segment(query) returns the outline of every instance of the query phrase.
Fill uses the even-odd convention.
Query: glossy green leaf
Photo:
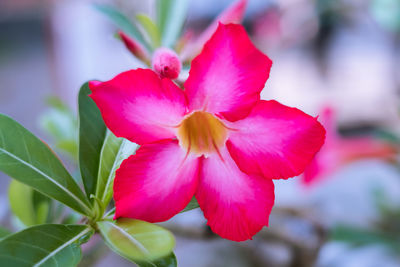
[[[11,234],[11,231],[6,228],[2,226],[0,226],[0,240],[1,240],[10,234]]]
[[[157,225],[142,221],[123,218],[115,222],[107,221],[102,221],[97,223],[100,231],[103,237],[112,250],[124,257],[138,264],[151,264],[171,254],[175,244],[175,240],[172,234],[167,230]],[[154,265],[158,267],[163,265]]]
[[[191,201],[189,203],[181,212],[181,213],[195,209],[199,207],[199,205],[195,197],[193,197]]]
[[[186,17],[189,1],[187,0],[157,0],[157,23],[161,33],[163,46],[172,48],[178,39],[183,27]]]
[[[137,20],[141,25],[147,33],[152,43],[154,49],[160,46],[161,44],[161,37],[160,32],[157,25],[153,22],[151,18],[144,14],[138,14],[136,17]]]
[[[100,4],[96,4],[95,7],[96,9],[107,16],[120,30],[134,38],[146,48],[150,50],[151,50],[151,47],[145,39],[142,34],[132,22],[123,14],[120,11],[113,7],[109,5]]]
[[[50,203],[49,204],[49,199],[33,189],[33,188],[20,182],[16,180],[12,180],[10,184],[8,192],[10,208],[14,215],[26,226],[30,226],[45,223],[48,215]]]
[[[98,176],[98,181],[96,191],[96,197],[102,202],[104,206],[107,206],[112,197],[112,193],[113,183],[116,171],[119,167],[124,159],[125,159],[134,153],[137,147],[137,145],[127,140],[122,138],[118,138],[110,131],[108,131],[102,148],[100,160],[100,164]]]
[[[82,179],[87,196],[90,197],[91,194],[95,194],[97,183],[98,172],[100,164],[100,157],[102,148],[107,131],[107,129],[101,116],[100,111],[93,100],[88,96],[91,92],[87,82],[81,88],[78,96],[79,116],[79,163]]]
[[[82,225],[66,225],[46,224],[28,228],[22,231],[8,236],[0,241],[0,266],[36,267],[50,267],[54,266],[63,267],[68,267],[77,266],[82,256],[81,253],[80,244],[85,241],[93,234],[93,230],[86,226]]]
[[[32,187],[43,194],[55,199],[83,214],[91,215],[90,204],[84,194],[57,157],[49,148],[49,147],[22,126],[7,116],[0,114],[0,170],[7,174],[13,178]]]

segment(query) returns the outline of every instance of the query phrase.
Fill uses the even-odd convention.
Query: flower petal
[[[179,124],[187,109],[185,94],[171,81],[167,79],[160,79],[157,74],[150,70],[146,69],[138,69],[121,73],[111,80],[106,82],[90,82],[89,85],[92,92],[91,97],[95,102],[99,108],[106,124],[111,131],[118,137],[124,137],[135,143],[142,144],[175,137],[175,127]]]
[[[220,154],[215,153],[204,159],[200,171],[200,182],[197,191],[195,195],[212,231],[224,238],[236,241],[241,241],[249,239],[255,234],[268,224],[269,215],[271,211],[274,201],[274,186],[272,180],[256,175],[248,175],[240,171],[225,147],[220,150]]]
[[[180,148],[176,140],[166,140],[156,143],[146,144],[140,147],[136,154],[125,160],[117,171],[114,184],[114,197],[116,209],[115,218],[126,217],[143,220],[150,222],[158,222],[167,220],[185,208],[192,198],[195,192],[198,182],[198,173],[199,159],[192,155],[186,155],[186,152]]]
[[[260,93],[263,88],[268,77],[272,63],[270,59],[256,48],[251,42],[243,26],[232,24],[225,25],[219,24],[216,32],[205,45],[200,55],[193,60],[190,71],[189,77],[185,83],[185,86],[189,101],[189,106],[191,110],[202,110],[222,116],[231,121],[237,120],[247,116],[253,106],[260,98]]]
[[[231,155],[241,170],[247,173],[253,173],[260,174],[267,178],[272,179],[288,178],[298,175],[303,172],[314,156],[320,149],[324,142],[325,138],[325,130],[321,124],[314,118],[295,108],[291,108],[283,105],[275,101],[259,101],[249,116],[242,120],[234,122],[229,126],[237,130],[231,131],[226,144]]]
[[[211,37],[216,30],[220,22],[221,23],[226,24],[230,23],[234,23],[239,24],[242,22],[247,4],[247,0],[237,0],[228,7],[221,13],[212,22],[200,35],[194,42],[188,44],[183,50],[181,54],[182,59],[185,60],[191,59],[200,53],[204,45]]]

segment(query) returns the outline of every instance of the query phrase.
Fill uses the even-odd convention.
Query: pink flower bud
[[[172,79],[176,79],[179,75],[182,65],[180,60],[177,55],[173,50],[166,48],[160,48],[155,51],[152,61],[152,66],[155,72],[159,74],[162,77]]]
[[[142,61],[149,65],[150,61],[144,48],[135,40],[131,38],[123,32],[119,30],[118,34],[121,39],[121,40],[129,51],[135,56]]]

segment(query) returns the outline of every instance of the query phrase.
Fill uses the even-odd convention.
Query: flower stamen
[[[183,120],[178,129],[178,134],[177,134],[180,145],[184,148],[189,152],[193,152],[197,154],[209,154],[215,152],[219,153],[219,148],[223,146],[227,138],[228,132],[226,127],[221,121],[211,114],[207,112],[200,111],[196,111]]]

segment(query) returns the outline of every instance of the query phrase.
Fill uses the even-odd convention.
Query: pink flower
[[[106,124],[115,135],[126,138],[141,145],[137,153],[124,161],[116,174],[114,189],[116,211],[115,218],[128,217],[153,222],[165,221],[181,211],[195,196],[212,230],[223,238],[238,241],[249,239],[264,226],[268,225],[268,220],[274,201],[274,186],[272,179],[284,179],[301,174],[324,142],[325,130],[317,120],[297,109],[287,107],[275,101],[260,101],[260,93],[268,77],[272,62],[253,45],[242,26],[232,24],[226,25],[220,24],[216,32],[206,44],[200,55],[193,60],[188,78],[184,85],[185,90],[181,90],[169,79],[161,79],[152,70],[140,69],[125,72],[106,82],[91,82],[92,98],[99,108]]]
[[[321,119],[327,132],[325,145],[308,166],[304,172],[302,181],[304,186],[313,186],[324,180],[342,167],[352,162],[363,159],[372,158],[378,158],[386,160],[394,160],[396,155],[396,148],[388,143],[370,136],[364,136],[342,137],[337,133],[337,123],[335,117],[335,111],[330,107],[325,107],[321,114]]]

